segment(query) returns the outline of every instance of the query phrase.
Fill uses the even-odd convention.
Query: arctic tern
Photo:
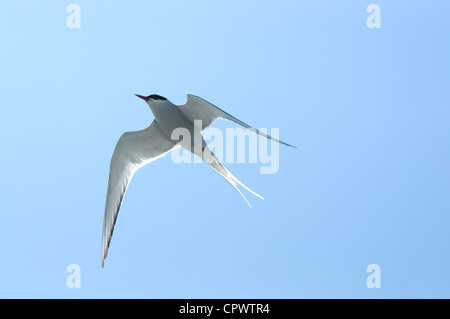
[[[138,169],[151,162],[163,156],[175,148],[181,146],[198,156],[234,187],[249,205],[248,201],[236,185],[238,184],[262,199],[262,197],[249,188],[233,175],[211,151],[206,144],[201,135],[205,129],[218,119],[226,119],[236,123],[267,138],[288,146],[295,147],[270,136],[248,125],[200,97],[187,93],[187,102],[183,105],[175,105],[164,97],[154,94],[146,96],[135,94],[147,103],[154,115],[155,119],[147,128],[139,131],[123,133],[118,140],[111,159],[104,217],[102,240],[102,268],[107,255],[118,213],[131,178]],[[179,142],[172,140],[172,133],[179,128],[186,129],[194,139],[188,140],[183,139]]]

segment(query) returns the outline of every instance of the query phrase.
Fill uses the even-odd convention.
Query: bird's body
[[[169,139],[172,139],[173,132],[180,128],[188,130],[191,140],[181,140],[179,143],[180,146],[192,152],[196,155],[202,157],[199,147],[194,147],[197,145],[203,146],[204,141],[201,140],[201,136],[202,132],[199,128],[195,127],[193,122],[188,119],[180,110],[176,105],[167,100],[163,103],[153,103],[149,105],[155,117],[156,122],[164,133]],[[194,141],[196,137],[198,141]]]
[[[185,148],[201,158],[212,168],[231,184],[246,201],[250,205],[237,186],[240,185],[257,196],[261,197],[236,178],[210,150],[200,134],[218,118],[224,118],[235,122],[255,132],[285,145],[292,146],[271,137],[251,127],[210,103],[189,93],[187,103],[183,105],[176,105],[160,95],[137,96],[145,100],[155,116],[155,120],[145,129],[133,132],[126,132],[119,138],[111,159],[109,179],[105,209],[102,242],[102,268],[108,251],[118,213],[129,183],[135,172],[141,167],[153,161],[169,152],[178,146]],[[189,132],[191,139],[183,139],[179,142],[173,139],[173,134],[178,128]]]

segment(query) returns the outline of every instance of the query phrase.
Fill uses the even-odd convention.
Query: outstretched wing
[[[174,148],[176,144],[166,137],[157,123],[154,120],[149,127],[143,130],[134,132],[127,132],[121,135],[117,143],[111,159],[109,179],[106,201],[104,219],[102,241],[102,267],[106,258],[113,232],[115,223],[119,212],[122,201],[130,181],[134,173],[141,167],[161,157]]]
[[[252,127],[236,118],[209,102],[195,95],[188,93],[187,96],[187,100],[186,104],[178,106],[179,110],[190,120],[194,123],[194,120],[201,120],[202,126],[197,128],[203,131],[212,124],[215,120],[220,119],[226,119],[234,122],[269,139],[291,147],[296,147],[291,145],[274,138]]]

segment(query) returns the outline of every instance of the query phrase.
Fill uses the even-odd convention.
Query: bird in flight
[[[262,199],[262,197],[249,188],[233,175],[211,151],[206,144],[201,135],[205,129],[218,119],[226,119],[236,123],[267,138],[288,146],[295,147],[270,136],[248,125],[200,97],[187,93],[187,102],[183,105],[175,105],[164,97],[154,94],[148,96],[136,95],[147,103],[154,115],[155,119],[147,128],[139,131],[123,133],[118,140],[111,159],[104,217],[102,240],[102,268],[107,255],[118,213],[131,178],[138,169],[151,162],[163,156],[175,148],[180,146],[190,151],[201,158],[212,168],[235,188],[249,205],[248,201],[236,185],[238,184]],[[174,130],[182,128],[188,131],[193,139],[183,139],[177,143],[171,138]]]

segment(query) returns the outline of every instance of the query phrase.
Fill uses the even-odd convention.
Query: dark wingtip
[[[295,149],[297,149],[297,147],[293,145],[287,144],[286,145],[291,147]]]
[[[284,145],[297,149],[297,147],[293,145],[283,142],[278,140],[278,142]]]

